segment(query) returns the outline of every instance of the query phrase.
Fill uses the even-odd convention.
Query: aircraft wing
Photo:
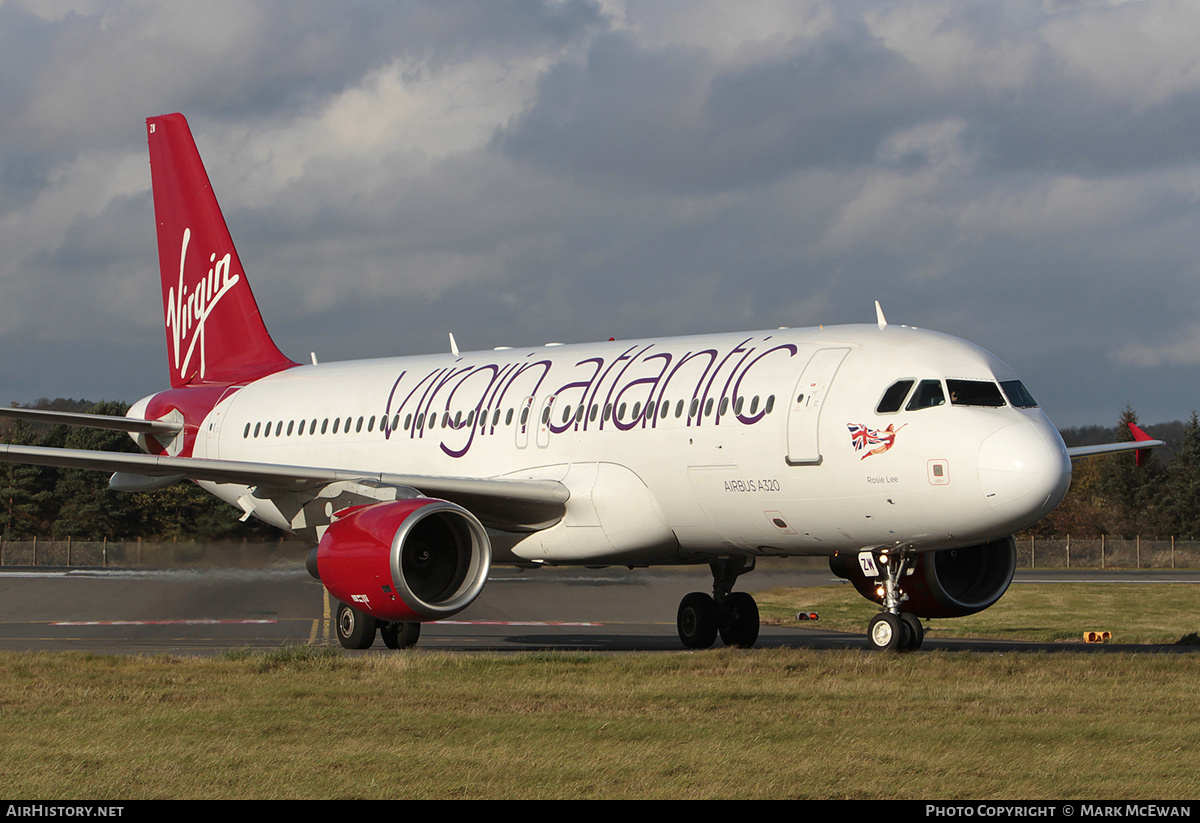
[[[1113,443],[1087,446],[1071,447],[1067,449],[1068,454],[1072,460],[1085,457],[1096,456],[1131,451],[1143,451],[1151,448],[1165,446],[1165,441],[1152,440],[1143,442],[1141,441]]]
[[[0,417],[8,417],[27,421],[114,430],[138,434],[175,434],[183,428],[182,423],[163,420],[148,420],[118,416],[63,412],[48,410],[0,407]]]
[[[295,491],[318,488],[337,481],[368,480],[387,486],[410,488],[461,505],[471,511],[487,525],[502,529],[526,531],[548,527],[562,518],[569,495],[568,489],[557,481],[502,478],[475,478],[396,474],[367,471],[208,459],[198,459],[142,454],[10,445],[0,445],[0,462],[17,463],[119,473],[127,480],[162,478],[168,482],[182,478]],[[129,488],[138,488],[137,483],[114,483]]]
[[[1141,465],[1143,457],[1152,448],[1164,446],[1166,442],[1159,440],[1154,440],[1136,425],[1131,423],[1129,427],[1135,439],[1131,441],[1118,442],[1098,445],[1071,447],[1066,450],[1071,460],[1087,457],[1118,453],[1128,451],[1136,451],[1137,465]]]

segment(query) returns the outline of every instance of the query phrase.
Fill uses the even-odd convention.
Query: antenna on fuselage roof
[[[878,329],[882,330],[887,326],[887,322],[880,304],[878,300],[874,301],[877,318]]]
[[[460,352],[452,332],[449,333],[449,338],[451,350],[453,355],[457,358],[460,356]]]

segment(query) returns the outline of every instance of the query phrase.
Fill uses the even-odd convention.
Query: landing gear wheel
[[[715,600],[706,593],[694,592],[685,596],[680,604],[677,616],[678,635],[686,648],[693,649],[706,649],[712,646],[718,633],[719,614]]]
[[[380,634],[386,646],[390,649],[404,649],[409,648],[416,644],[420,635],[421,624],[417,622],[388,622],[380,626]]]
[[[888,612],[883,612],[876,615],[870,622],[868,628],[868,639],[873,649],[884,651],[899,651],[905,647],[908,633],[908,629],[900,617]]]
[[[732,592],[726,597],[722,608],[719,632],[722,640],[727,647],[751,648],[755,643],[759,634],[760,622],[758,609],[754,598],[746,592]]]
[[[339,603],[336,612],[335,624],[338,640],[343,647],[349,649],[367,649],[373,645],[378,621],[372,616],[351,607],[343,603]]]
[[[901,619],[908,631],[908,641],[904,646],[904,650],[916,650],[920,648],[923,642],[924,634],[924,628],[919,618],[911,613],[905,612],[900,615]]]

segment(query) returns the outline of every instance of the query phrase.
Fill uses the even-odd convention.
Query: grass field
[[[560,654],[482,655],[417,652],[353,656],[302,647],[273,654],[187,659],[20,653],[0,655],[0,726],[3,730],[0,794],[10,799],[263,798],[716,798],[1175,799],[1196,797],[1200,764],[1200,722],[1195,697],[1200,655],[956,655],[770,650],[638,655]]]
[[[1200,653],[1072,653],[1064,642],[1062,653],[919,653],[901,655],[796,649],[718,650],[659,654],[384,652],[348,656],[332,648],[288,647],[265,655],[236,650],[218,658],[100,656],[75,653],[0,653],[0,795],[10,799],[271,798],[681,798],[1188,799],[1196,797],[1200,760],[1200,713],[1195,696]],[[1069,622],[1071,636],[1105,603],[1119,639],[1139,618],[1169,625],[1135,630],[1151,639],[1195,632],[1196,609],[1176,618],[1145,616],[1146,586],[1131,605],[1117,588],[1083,587],[1015,586],[994,610],[1001,616],[986,630],[1004,638]],[[823,625],[861,631],[865,617],[838,612],[858,608],[854,592],[839,588],[768,593],[764,613],[794,612],[819,594]],[[1155,587],[1155,611],[1169,615],[1185,606],[1160,608],[1160,598],[1196,590],[1183,585]],[[1064,588],[1087,589],[1082,611]]]

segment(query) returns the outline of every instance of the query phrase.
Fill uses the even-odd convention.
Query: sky
[[[1147,423],[1186,418],[1200,403],[1200,6],[1187,2],[749,0],[482,0],[478,2],[0,0],[0,403],[26,403],[44,396],[134,401],[168,384],[144,120],[177,110],[187,117],[268,328],[282,351],[301,362],[442,352],[452,331],[462,350],[872,321],[878,299],[890,322],[940,330],[980,344],[1012,366],[1058,426],[1113,425],[1127,404]]]

